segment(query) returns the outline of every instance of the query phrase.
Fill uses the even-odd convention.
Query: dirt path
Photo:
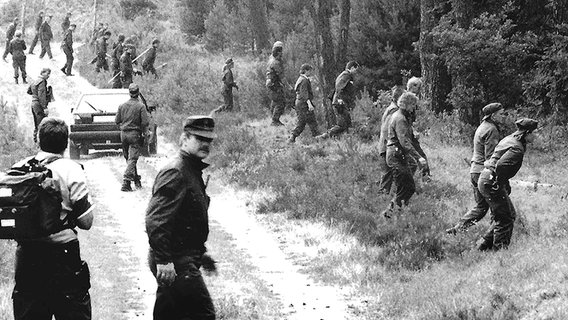
[[[206,279],[212,287],[212,296],[224,303],[223,308],[230,310],[231,304],[239,308],[259,294],[265,295],[266,309],[273,309],[260,314],[260,319],[350,319],[343,296],[334,288],[319,285],[301,272],[291,259],[290,254],[285,254],[275,236],[264,229],[256,220],[246,205],[242,195],[213,179],[209,191],[212,196],[212,206],[210,211],[212,240],[208,241],[211,253],[219,262],[221,277]],[[173,146],[161,140],[159,148],[160,154],[155,157],[141,159],[140,170],[145,188],[132,193],[124,193],[119,190],[124,161],[119,153],[103,152],[94,153],[82,159],[97,207],[95,225],[90,232],[80,232],[81,245],[84,258],[91,264],[93,283],[92,295],[95,319],[150,319],[156,284],[146,265],[147,239],[144,229],[144,213],[155,173],[167,160],[166,156],[176,152]],[[64,63],[64,58],[57,43],[53,43],[54,60],[39,60],[37,55],[28,57],[28,72],[31,78],[38,77],[41,67],[49,67],[53,70],[49,83],[53,86],[56,101],[50,104],[50,114],[70,121],[70,109],[76,102],[81,93],[94,89],[89,83],[78,75],[74,77],[66,77],[58,70]],[[33,128],[29,106],[29,97],[25,92],[28,86],[12,84],[13,78],[3,77],[0,81],[0,96],[17,106],[22,126]],[[0,67],[2,74],[12,74],[11,63],[2,63]],[[230,319],[246,319],[241,309]],[[243,270],[238,276],[231,273],[239,266]]]

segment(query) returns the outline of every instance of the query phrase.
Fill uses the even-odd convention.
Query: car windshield
[[[74,113],[116,113],[118,109],[119,105],[129,100],[130,98],[129,94],[127,93],[91,94],[87,94],[83,95],[77,107],[74,111]]]

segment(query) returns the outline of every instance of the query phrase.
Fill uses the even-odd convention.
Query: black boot
[[[135,178],[134,182],[135,186],[137,189],[141,189],[142,187],[141,180],[141,176],[139,175]]]
[[[131,186],[131,182],[128,180],[123,180],[122,187],[121,186],[121,191],[128,192],[133,191],[132,187]]]

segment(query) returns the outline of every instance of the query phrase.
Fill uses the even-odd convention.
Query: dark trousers
[[[72,50],[69,49],[65,47],[65,48],[62,49],[66,57],[66,63],[64,67],[62,69],[66,75],[70,75],[71,73],[72,68],[74,59]]]
[[[295,109],[298,117],[296,127],[293,129],[292,134],[295,137],[297,137],[304,131],[306,124],[309,125],[312,135],[315,136],[319,135],[318,126],[315,115],[314,111],[309,111],[307,101],[295,100]]]
[[[470,175],[472,187],[475,203],[474,207],[463,216],[459,221],[456,227],[466,229],[473,225],[482,219],[487,213],[489,209],[489,205],[483,196],[480,192],[478,188],[478,184],[480,173],[471,173]]]
[[[199,256],[179,257],[174,263],[177,275],[174,283],[170,286],[158,286],[153,314],[153,320],[215,320],[215,309],[210,295],[200,271]],[[156,264],[152,252],[149,253],[149,265],[155,277],[156,274]]]
[[[386,160],[388,166],[392,168],[393,176],[396,192],[392,202],[398,206],[407,205],[410,199],[416,190],[415,184],[412,173],[405,155],[402,155],[399,149],[393,146],[387,147]]]
[[[40,32],[36,31],[35,35],[32,41],[29,49],[29,53],[32,54],[39,39],[39,33]]]
[[[125,73],[121,78],[122,88],[128,88],[129,86],[133,81],[133,77],[132,73]]]
[[[491,173],[485,169],[481,174],[478,183],[478,188],[480,193],[489,205],[491,212],[492,223],[483,238],[483,242],[479,249],[484,250],[490,249],[498,250],[509,246],[512,235],[516,213],[515,209],[509,197],[510,189],[508,183],[496,184],[490,178]]]
[[[283,87],[279,86],[276,86],[268,90],[271,101],[271,105],[270,106],[272,114],[272,122],[280,122],[280,118],[284,112],[285,106],[285,96]]]
[[[385,194],[389,194],[391,190],[393,182],[393,169],[387,165],[386,158],[386,153],[381,153],[379,159],[379,168],[381,169],[382,175],[381,173],[381,178],[379,184],[379,190],[380,192]]]
[[[37,137],[38,127],[41,122],[46,116],[45,112],[44,110],[38,102],[33,102],[32,105],[32,111],[34,122],[34,127],[33,138],[34,142],[37,142]]]
[[[26,68],[26,58],[25,56],[22,58],[17,59],[13,58],[13,62],[12,62],[14,70],[14,78],[17,80],[19,78],[20,72],[21,71],[22,78],[25,82],[27,77]]]
[[[106,57],[106,55],[98,55],[96,59],[96,72],[100,72],[101,68],[102,69],[106,71],[109,71],[109,68],[108,63]]]
[[[227,111],[232,111],[234,106],[234,104],[232,88],[230,88],[222,91],[222,94],[224,102],[222,109],[222,110]]]
[[[10,42],[13,39],[7,39],[6,42],[5,50],[3,54],[3,59],[7,59],[5,58],[7,57],[9,52]]]
[[[147,74],[149,73],[153,74],[156,79],[159,77],[155,68],[153,64],[148,64],[150,65],[143,65],[143,71]],[[232,90],[231,93],[232,95]]]
[[[49,40],[41,40],[41,52],[39,58],[43,58],[47,52],[48,57],[53,60],[53,56],[51,51],[50,42]]]
[[[336,124],[329,130],[329,135],[333,137],[333,136],[337,136],[346,131],[351,127],[351,116],[350,112],[351,108],[345,104],[335,104],[333,106],[335,113],[336,120]]]
[[[136,130],[129,130],[127,131],[121,131],[121,138],[123,155],[126,160],[127,164],[123,177],[124,180],[130,181],[134,181],[138,179],[137,166],[137,162],[139,158],[141,150],[141,143],[142,141],[140,132]]]
[[[78,240],[63,244],[41,243],[19,243],[16,252],[15,285],[12,297],[14,316],[14,320],[51,320],[53,315],[58,320],[91,320],[91,303],[88,291],[90,287],[90,276],[87,264],[81,260]]]

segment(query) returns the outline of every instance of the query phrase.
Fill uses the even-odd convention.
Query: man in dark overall
[[[487,213],[489,209],[489,205],[479,191],[478,186],[479,177],[484,167],[484,162],[490,159],[500,139],[500,134],[498,125],[503,119],[504,109],[500,103],[492,103],[485,106],[482,110],[484,116],[482,122],[476,130],[473,142],[473,152],[470,169],[470,178],[475,202],[475,206],[463,216],[455,226],[445,231],[452,235],[460,231],[465,231],[470,227],[482,219]]]
[[[48,104],[51,100],[48,90],[47,80],[50,76],[51,71],[48,67],[41,70],[40,77],[31,84],[30,83],[30,87],[32,94],[32,105],[31,107],[34,120],[34,129],[33,136],[34,142],[37,142],[37,133],[38,127],[42,120],[49,115]]]
[[[66,16],[64,18],[62,23],[61,24],[62,32],[65,36],[65,34],[69,28],[71,24],[70,20],[71,14],[71,12],[67,12]]]
[[[6,58],[9,52],[10,48],[10,43],[14,37],[17,28],[18,22],[18,18],[14,18],[12,23],[9,26],[6,32],[6,45],[5,50],[3,54],[3,59],[6,63]]]
[[[39,35],[41,26],[43,22],[44,12],[40,11],[37,18],[36,19],[34,27],[35,33],[34,37],[30,46],[29,51],[28,53],[32,55],[34,54],[33,51],[39,39]]]
[[[9,50],[12,56],[12,61],[14,72],[15,83],[18,84],[19,72],[21,70],[22,79],[24,84],[27,84],[26,61],[26,56],[25,54],[26,46],[25,42],[22,38],[22,33],[19,29],[15,34],[15,38],[10,42],[9,46]]]
[[[280,120],[281,115],[284,113],[285,105],[285,99],[284,86],[291,89],[291,87],[286,80],[284,72],[284,64],[282,60],[283,52],[283,44],[280,40],[274,43],[272,50],[272,53],[268,62],[266,72],[266,85],[271,102],[272,119],[271,126],[282,126],[284,125]]]
[[[382,173],[379,185],[379,193],[388,194],[390,193],[393,181],[393,169],[387,165],[386,158],[388,131],[388,127],[391,117],[398,109],[397,101],[404,92],[403,86],[394,86],[392,89],[392,100],[389,106],[385,110],[381,119],[381,123],[378,147],[379,155],[379,166]]]
[[[50,24],[52,17],[53,16],[49,15],[42,24],[40,28],[39,34],[39,38],[41,45],[41,52],[39,57],[40,59],[44,57],[46,53],[50,59],[53,59],[52,51],[51,50],[50,43],[53,38],[53,35],[52,30]]]
[[[215,138],[213,118],[206,116],[190,116],[184,122],[184,130],[180,138],[180,153],[157,174],[146,214],[146,229],[150,243],[149,262],[150,268],[158,283],[153,315],[153,320],[183,320],[188,319],[215,320],[214,306],[200,270],[201,265],[207,270],[205,243],[209,235],[208,212],[210,199],[206,192],[206,185],[202,177],[202,171],[209,165],[201,161],[209,155],[211,142]]]
[[[103,37],[99,38],[96,43],[96,50],[97,54],[96,61],[96,67],[95,71],[98,73],[100,72],[101,68],[106,71],[109,71],[109,68],[107,60],[108,43],[108,39],[109,39],[111,35],[111,31],[106,31]]]
[[[67,76],[73,76],[72,72],[71,74],[74,59],[73,54],[73,33],[76,27],[76,24],[71,24],[65,34],[63,40],[61,44],[62,51],[63,51],[66,57],[66,63],[60,70]]]
[[[149,123],[147,111],[144,105],[139,99],[139,86],[133,83],[128,87],[131,99],[119,106],[115,119],[116,124],[118,124],[121,130],[121,136],[123,155],[126,160],[127,166],[124,173],[121,191],[132,191],[131,182],[134,181],[136,188],[142,188],[141,179],[137,171],[137,162],[139,158],[144,137],[148,129]]]
[[[111,56],[111,65],[113,76],[113,83],[112,88],[122,88],[122,84],[120,74],[120,58],[124,52],[124,45],[123,45],[125,38],[124,34],[119,34],[118,37],[117,42],[113,44],[113,50]]]
[[[332,104],[335,112],[336,124],[325,133],[317,137],[319,139],[326,139],[330,137],[336,137],[345,132],[351,127],[351,110],[353,110],[355,106],[356,92],[355,87],[353,83],[354,75],[359,69],[359,64],[354,61],[347,62],[346,69],[336,78],[335,85],[335,91],[333,97]]]
[[[152,43],[152,47],[148,50],[142,63],[142,68],[143,70],[146,74],[151,73],[154,75],[155,79],[158,79],[158,75],[154,65],[156,59],[158,46],[159,48],[160,40],[158,39],[153,39]]]
[[[488,230],[479,243],[477,248],[482,251],[487,250],[496,250],[508,248],[511,238],[516,217],[515,209],[509,197],[511,190],[509,179],[515,176],[521,167],[525,152],[527,143],[532,143],[535,139],[534,131],[537,130],[538,122],[532,119],[524,118],[515,122],[517,127],[517,131],[501,140],[496,147],[490,159],[485,162],[485,167],[481,173],[478,183],[478,190],[490,206],[492,222]]]
[[[131,47],[131,59],[134,60],[137,56],[137,50],[136,46],[138,45],[138,39],[136,35],[132,35],[124,41],[124,44]],[[138,61],[137,60],[132,62],[133,65],[138,65]]]
[[[410,92],[404,92],[398,100],[398,105],[399,109],[393,114],[388,125],[388,134],[386,158],[387,165],[392,168],[396,192],[394,197],[389,206],[382,214],[389,219],[395,209],[400,209],[403,205],[407,205],[415,190],[415,184],[409,164],[409,157],[414,157],[418,159],[421,164],[426,165],[426,161],[418,152],[412,143],[412,139],[413,131],[411,119],[411,114],[416,109],[418,102],[418,97],[414,94]]]
[[[294,128],[288,141],[290,143],[294,143],[297,137],[302,133],[305,128],[306,124],[308,124],[311,130],[312,136],[316,136],[319,135],[318,126],[315,115],[315,108],[312,102],[313,98],[313,92],[310,79],[308,78],[312,75],[313,69],[312,65],[304,64],[300,68],[300,75],[296,82],[295,87],[296,96],[295,103],[295,108],[298,119],[296,127]]]
[[[120,58],[120,73],[121,81],[123,88],[128,88],[133,81],[133,77],[134,69],[132,63],[132,56],[133,46],[127,44],[126,49]]]
[[[233,87],[238,90],[238,86],[234,80],[232,69],[234,66],[234,62],[232,58],[228,58],[225,62],[223,69],[223,75],[222,80],[223,84],[221,92],[224,100],[224,104],[219,107],[215,110],[216,112],[223,111],[233,111],[234,104],[233,99],[233,94],[232,89]]]
[[[94,217],[85,173],[81,165],[69,159],[62,158],[68,145],[68,126],[63,120],[49,117],[41,122],[38,135],[40,152],[34,157],[52,171],[53,179],[59,184],[62,208],[61,219],[66,221],[63,230],[43,237],[30,240],[19,240],[16,251],[15,274],[15,284],[12,296],[13,300],[14,320],[51,320],[53,315],[56,320],[91,320],[90,275],[87,263],[81,259],[79,242],[75,227],[85,230],[91,229]]]

